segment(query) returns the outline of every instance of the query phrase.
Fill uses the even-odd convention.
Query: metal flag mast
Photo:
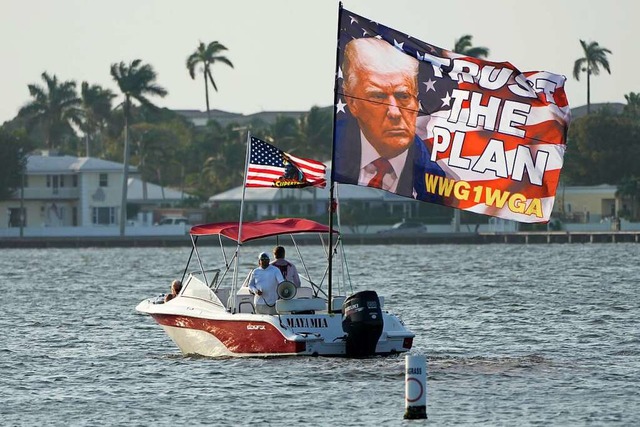
[[[333,177],[335,164],[334,166],[333,160],[335,143],[335,133],[336,111],[335,106],[338,100],[338,89],[339,55],[339,41],[343,4],[339,1],[337,34],[336,39],[336,60],[334,89],[333,118],[333,134],[331,154],[332,162],[332,167],[330,179],[329,225],[328,264],[328,290],[328,312],[332,313],[332,269],[333,247],[333,218],[336,205],[336,201],[334,197],[334,182]]]
[[[233,279],[233,289],[236,289],[239,265],[239,252],[242,245],[242,236],[243,214],[245,198],[247,183],[247,177],[250,157],[251,145],[251,139],[250,132],[248,129],[247,134],[247,144],[245,162],[245,169],[241,201],[239,220],[238,230],[237,245],[236,250],[234,255],[235,261],[234,259],[235,265]]]

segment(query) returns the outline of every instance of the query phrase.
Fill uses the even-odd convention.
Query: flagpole
[[[235,291],[237,284],[238,271],[239,263],[239,251],[241,246],[242,236],[243,215],[247,180],[248,169],[250,157],[251,141],[250,135],[250,131],[247,129],[247,144],[245,162],[245,169],[241,202],[238,231],[237,246],[235,256],[235,263],[233,283],[233,288]]]
[[[337,31],[336,42],[336,58],[334,90],[333,117],[333,127],[332,156],[332,168],[330,180],[330,194],[329,213],[328,264],[328,287],[327,291],[328,295],[328,312],[332,314],[332,269],[333,247],[333,219],[335,207],[334,188],[334,181],[333,177],[335,168],[334,154],[335,138],[336,106],[338,99],[338,83],[340,34],[342,11],[343,6],[341,1],[339,2]]]

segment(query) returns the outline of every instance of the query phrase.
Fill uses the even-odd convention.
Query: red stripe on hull
[[[211,334],[221,341],[230,352],[242,354],[250,353],[263,354],[288,354],[304,352],[307,344],[286,339],[279,330],[268,322],[256,321],[239,321],[206,319],[175,315],[161,314],[150,314],[160,325],[205,331]]]

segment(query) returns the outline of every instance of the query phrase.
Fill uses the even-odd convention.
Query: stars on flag
[[[426,92],[428,92],[431,90],[436,91],[435,86],[435,80],[434,82],[431,78],[427,81],[422,83],[426,85]]]
[[[446,106],[450,106],[451,99],[452,99],[448,92],[446,92],[446,94],[444,98],[441,98],[441,99],[443,102],[442,106],[444,107]]]
[[[420,114],[432,114],[437,111],[450,109],[452,90],[458,87],[458,83],[451,78],[449,71],[450,60],[444,50],[387,27],[372,20],[367,19],[350,12],[343,16],[343,23],[340,30],[341,41],[339,46],[344,46],[348,41],[362,37],[371,37],[385,41],[400,51],[418,60],[420,65],[418,79],[420,87],[418,98]],[[342,91],[339,89],[338,93],[343,99],[336,99],[335,108],[336,114],[349,114]],[[343,79],[343,70],[338,66],[337,75],[338,80]],[[341,88],[341,81],[338,88]]]

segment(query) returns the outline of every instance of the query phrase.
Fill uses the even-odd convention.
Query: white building
[[[16,191],[10,200],[0,201],[0,235],[14,236],[20,226],[20,211],[23,206],[24,218],[22,228],[30,232],[24,235],[96,235],[96,231],[86,231],[93,229],[112,229],[109,234],[119,229],[119,224],[122,194],[123,164],[90,157],[56,156],[43,151],[42,155],[28,155],[23,188]],[[182,192],[143,182],[135,176],[138,172],[136,167],[130,166],[129,173],[135,175],[128,179],[128,205],[139,205],[142,211],[147,211],[156,206],[172,206],[190,196]],[[45,229],[58,231],[38,232]],[[69,228],[76,228],[74,232],[69,232]]]
[[[327,220],[329,203],[329,187],[321,188],[314,187],[298,188],[246,188],[244,192],[244,210],[243,215],[245,220],[257,220],[276,217],[303,217],[316,219],[322,222]],[[377,189],[368,187],[351,185],[338,185],[337,196],[341,211],[341,217],[346,225],[353,231],[367,229],[370,217],[367,213],[383,211],[407,219],[415,217],[419,211],[421,202]],[[240,207],[243,195],[243,187],[239,186],[212,196],[208,200],[209,204],[215,208],[223,205]],[[331,161],[325,162],[327,168],[327,178],[331,173]],[[354,217],[353,208],[356,204],[359,208],[358,217]]]

